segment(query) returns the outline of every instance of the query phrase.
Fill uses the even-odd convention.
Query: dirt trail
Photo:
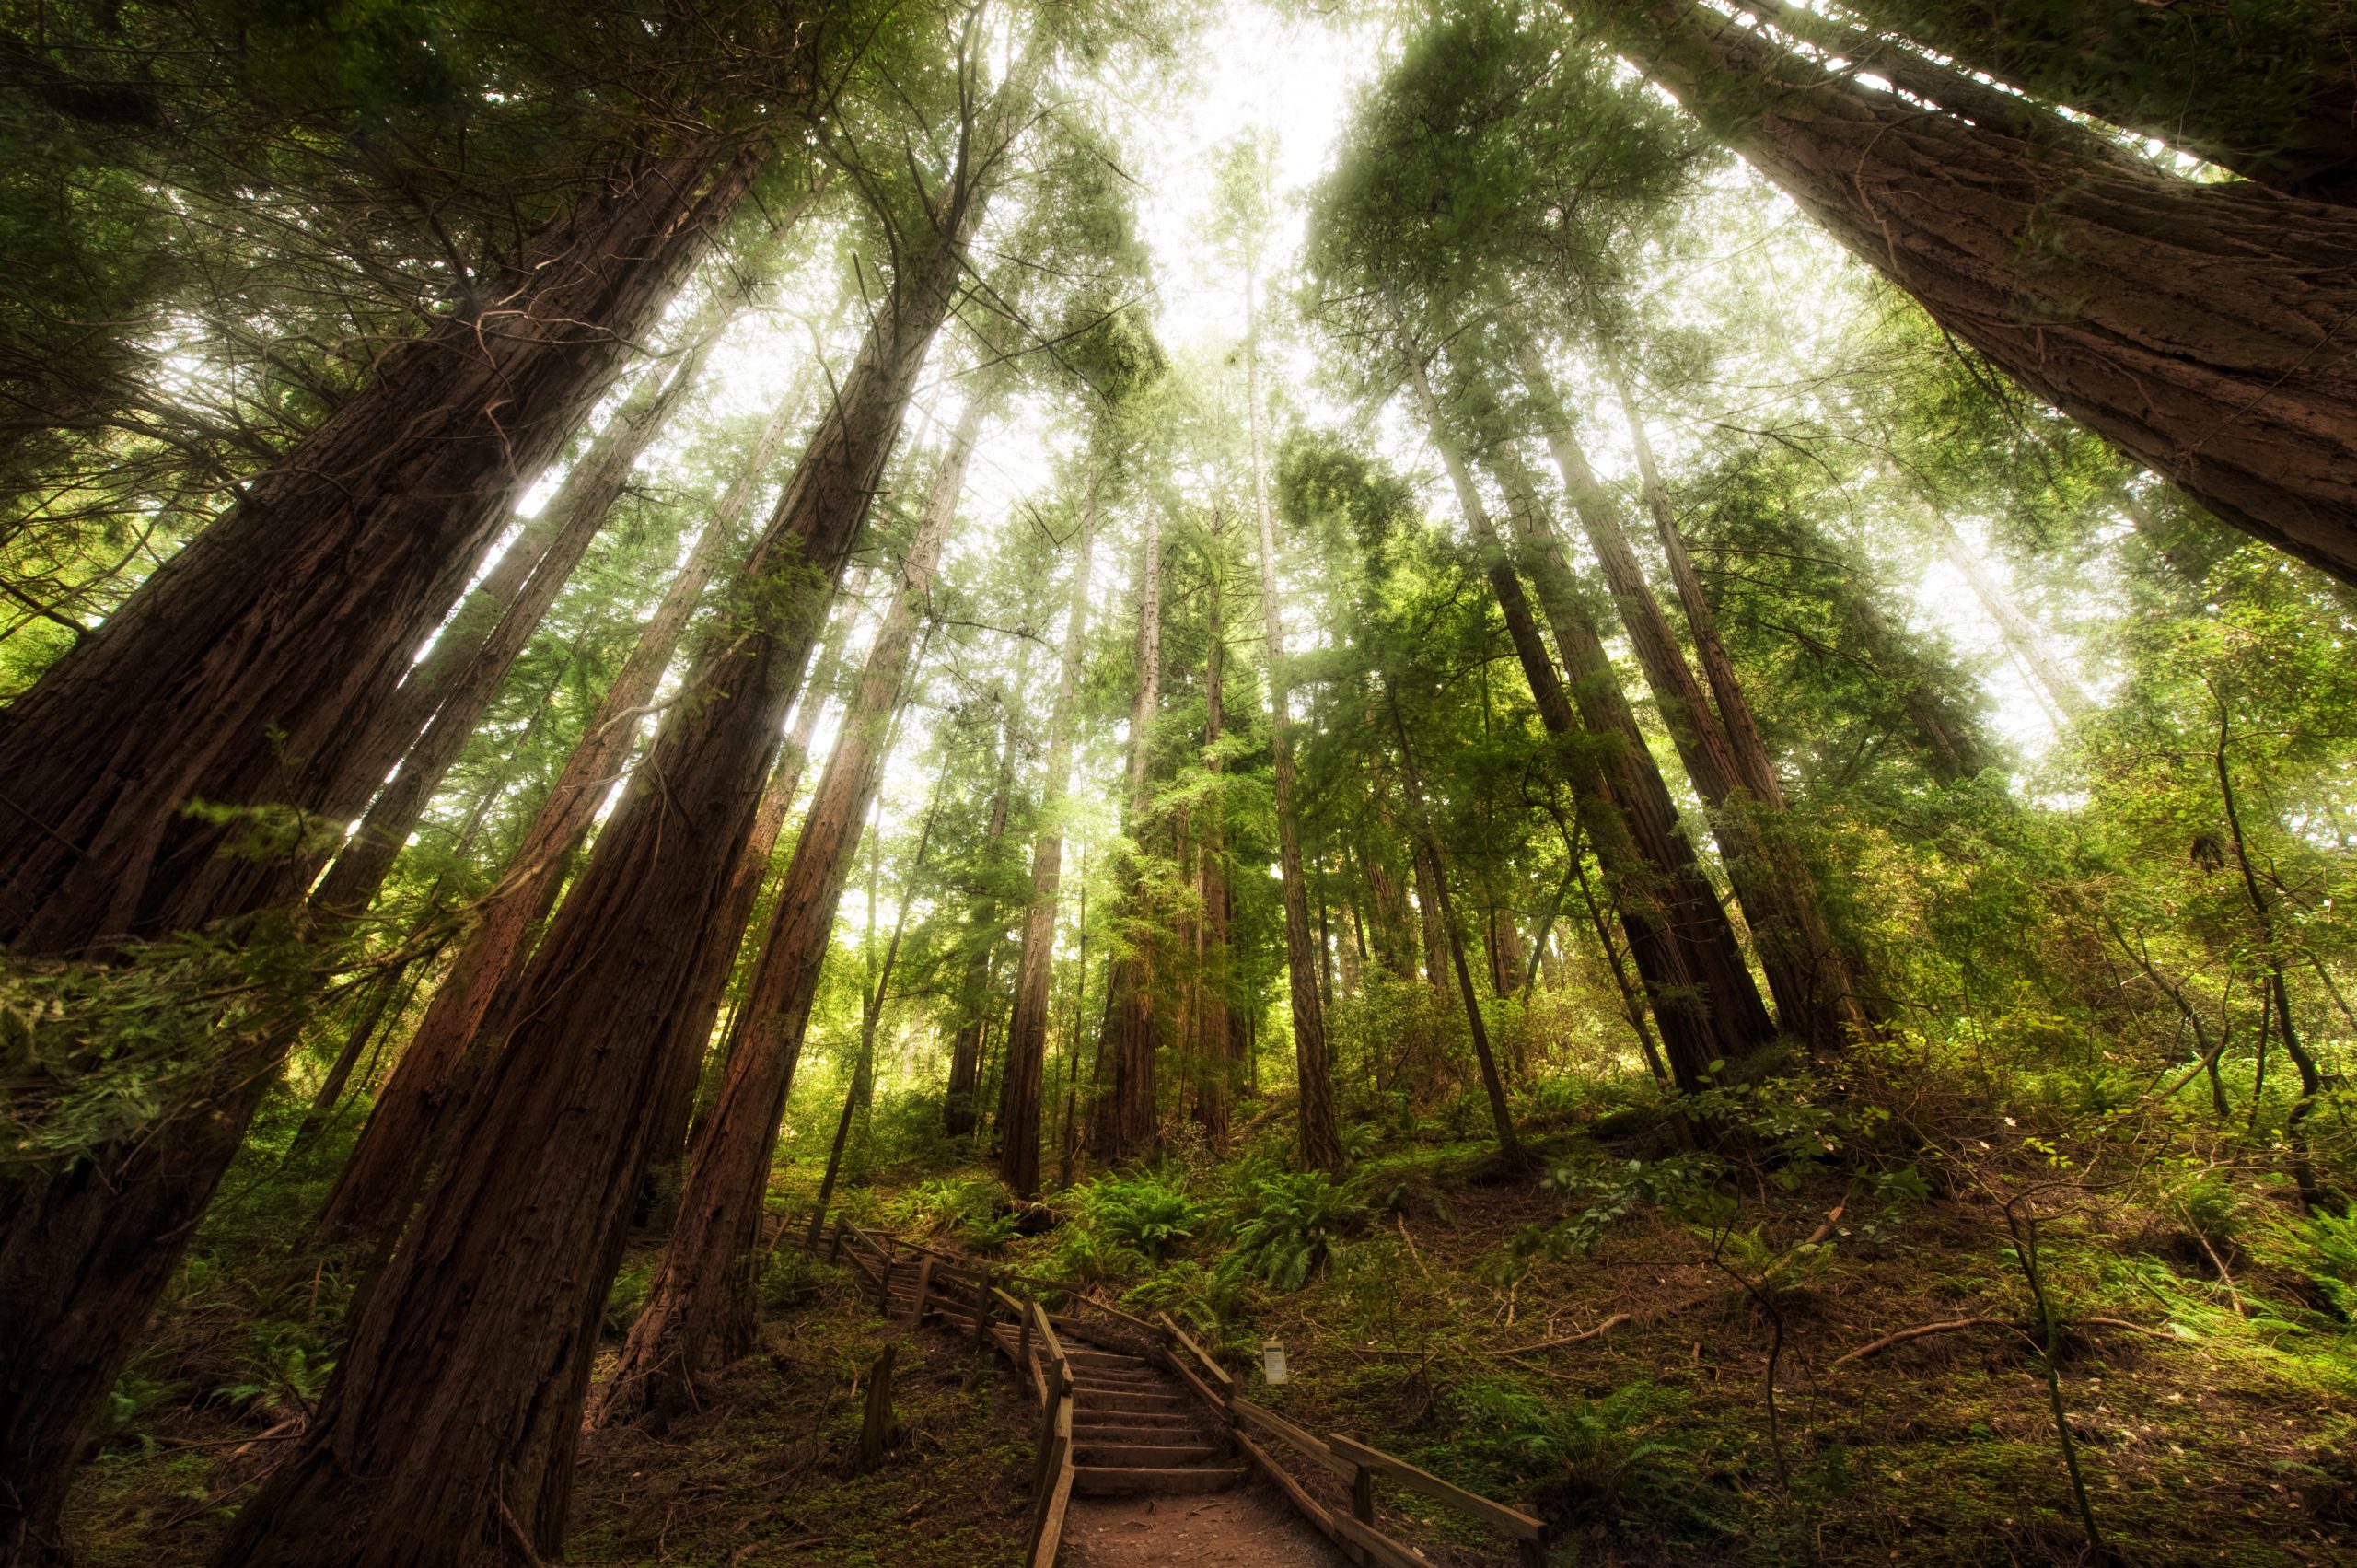
[[[1075,1568],[1335,1568],[1346,1561],[1268,1485],[1257,1483],[1215,1494],[1074,1501],[1064,1531],[1065,1562]]]

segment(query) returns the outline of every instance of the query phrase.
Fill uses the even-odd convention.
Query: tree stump
[[[900,1434],[891,1411],[891,1380],[898,1352],[897,1344],[887,1345],[870,1367],[863,1423],[853,1465],[853,1474],[865,1474],[879,1467],[890,1447],[896,1444]]]

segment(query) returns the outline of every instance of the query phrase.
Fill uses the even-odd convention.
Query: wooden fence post
[[[930,1290],[930,1284],[935,1260],[928,1253],[920,1262],[909,1322],[912,1326],[921,1325],[923,1319]]]
[[[1373,1525],[1376,1522],[1375,1505],[1374,1473],[1364,1466],[1356,1466],[1353,1470],[1352,1481],[1352,1509],[1353,1516],[1362,1523]]]
[[[886,1345],[870,1368],[863,1423],[855,1459],[855,1473],[865,1474],[880,1466],[894,1439],[896,1424],[891,1412],[891,1381],[898,1348],[896,1343]]]

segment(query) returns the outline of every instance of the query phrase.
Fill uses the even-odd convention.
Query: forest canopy
[[[1238,1483],[1311,1551],[1376,1562],[1505,1561],[1433,1502],[1492,1499],[1530,1562],[2321,1562],[2357,1549],[2357,21],[2343,0],[1257,0],[592,5],[575,0],[70,0],[0,8],[0,1564],[1033,1562],[1127,1562],[1177,1525],[1104,1500]],[[1283,1493],[1237,1402],[1321,1458]],[[1088,1423],[1102,1399],[1208,1428]],[[971,1297],[927,1328],[935,1262]],[[1285,1557],[1244,1507],[1237,1562]]]

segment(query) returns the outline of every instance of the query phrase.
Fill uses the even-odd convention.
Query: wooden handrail
[[[1213,1381],[1224,1390],[1233,1394],[1234,1379],[1225,1367],[1210,1355],[1171,1318],[1167,1312],[1159,1313],[1161,1326],[1175,1342],[1189,1351],[1210,1374]]]
[[[880,1271],[852,1252],[843,1256],[874,1281],[886,1302],[896,1248],[921,1256],[916,1314],[922,1318],[929,1281],[950,1276],[967,1283],[974,1296],[976,1338],[996,1343],[1033,1382],[1042,1414],[1028,1562],[1030,1568],[1052,1568],[1073,1486],[1072,1426],[1076,1400],[1071,1363],[1051,1315],[1035,1295],[1015,1295],[998,1283],[1057,1293],[1153,1335],[1170,1368],[1221,1416],[1241,1450],[1310,1521],[1363,1562],[1382,1568],[1433,1568],[1428,1558],[1382,1530],[1375,1509],[1374,1482],[1378,1478],[1455,1508],[1514,1540],[1527,1564],[1543,1564],[1549,1531],[1543,1520],[1455,1485],[1430,1472],[1341,1434],[1318,1434],[1239,1395],[1237,1378],[1164,1311],[1153,1324],[1093,1297],[1080,1285],[989,1270],[979,1272],[925,1244],[879,1240],[850,1221],[837,1218],[836,1251],[846,1237],[876,1255]],[[1351,1486],[1350,1511],[1329,1510],[1245,1434],[1247,1429],[1276,1439]],[[988,1332],[994,1307],[1004,1307],[1018,1330],[1013,1349]],[[1174,1347],[1184,1350],[1210,1381],[1179,1358]]]

